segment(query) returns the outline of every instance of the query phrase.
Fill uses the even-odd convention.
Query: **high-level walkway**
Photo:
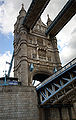
[[[28,30],[33,29],[34,26],[37,21],[46,7],[48,4],[50,0],[32,0],[32,2],[28,10],[24,19],[23,24],[27,29]]]
[[[61,11],[59,13],[57,16],[48,28],[45,33],[47,36],[48,34],[52,37],[56,36],[59,32],[68,22],[75,14],[76,12],[76,0],[68,0],[68,1]],[[23,21],[23,24],[29,32],[30,29],[33,29],[34,26],[38,20],[48,4],[50,0],[33,0],[29,8]]]
[[[72,103],[76,101],[76,58],[74,59],[66,65],[65,66],[50,77],[36,87],[37,95],[38,93],[39,104],[42,105],[47,104],[45,103],[50,103],[52,105],[57,104],[61,104],[59,103],[65,104]]]
[[[68,22],[75,14],[76,12],[76,0],[69,0],[63,8],[59,13],[52,23],[48,28],[45,33],[47,36],[48,34],[52,37],[56,36],[59,32]]]

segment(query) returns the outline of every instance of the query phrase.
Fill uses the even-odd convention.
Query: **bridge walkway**
[[[32,2],[28,10],[24,19],[23,24],[26,28],[28,30],[33,29],[34,26],[40,17],[43,12],[50,1],[51,0],[32,0]]]
[[[50,77],[41,83],[37,86],[36,85],[36,89],[38,96],[39,104],[42,105],[47,104],[45,103],[50,103],[51,105],[58,104],[63,103],[61,104],[74,103],[76,100],[76,58],[74,59],[63,67],[58,71]]]
[[[55,19],[53,21],[48,28],[45,33],[47,36],[48,34],[52,37],[55,37],[60,31],[70,20],[76,13],[76,0],[69,0],[63,8],[59,13]]]

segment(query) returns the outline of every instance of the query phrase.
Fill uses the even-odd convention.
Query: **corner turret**
[[[19,13],[19,17],[24,17],[26,14],[26,10],[24,8],[24,4],[22,4],[22,7]]]

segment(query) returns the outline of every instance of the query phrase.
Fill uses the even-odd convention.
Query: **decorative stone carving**
[[[37,40],[37,44],[41,46],[43,45],[43,39],[39,38]]]
[[[52,39],[51,40],[50,35],[48,38],[45,34],[45,30],[47,29],[48,25],[45,25],[41,20],[41,18],[39,19],[34,27],[34,29],[27,32],[26,28],[21,24],[22,19],[23,20],[26,13],[25,9],[24,11],[24,7],[22,4],[22,9],[20,10],[19,15],[17,18],[17,22],[15,24],[14,29],[15,27],[14,34],[14,65],[14,73],[15,77],[19,77],[18,78],[22,83],[24,85],[29,86],[27,85],[32,85],[32,81],[34,77],[35,74],[40,73],[44,76],[43,74],[47,73],[47,74],[51,75],[53,74],[53,70],[54,66],[57,66],[59,68],[61,67],[60,58],[59,60],[59,55],[57,47],[57,42],[56,38]],[[33,71],[30,72],[29,68],[29,64],[33,63],[34,67]],[[48,17],[48,21],[49,23],[49,19]]]

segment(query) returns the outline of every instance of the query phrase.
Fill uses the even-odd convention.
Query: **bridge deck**
[[[52,37],[56,36],[61,29],[66,25],[71,18],[75,15],[76,11],[76,0],[69,0],[67,3],[60,12],[57,16],[52,23],[48,28],[45,33],[47,36],[48,34]]]
[[[60,70],[57,72],[52,76],[47,79],[36,87],[36,89],[38,96],[39,100],[39,104],[42,105],[46,104],[47,102],[51,104],[52,105],[59,103],[64,103],[64,104],[68,103],[72,103],[76,101],[76,58],[70,62]]]
[[[46,7],[48,4],[50,0],[33,0],[28,10],[23,22],[24,26],[28,29],[27,30],[33,29],[34,26],[37,21]]]

